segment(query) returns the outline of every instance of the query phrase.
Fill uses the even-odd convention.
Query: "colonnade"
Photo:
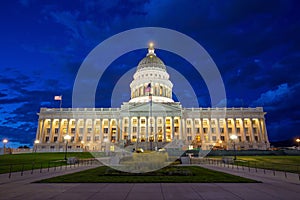
[[[165,97],[172,98],[172,90],[168,87],[162,84],[156,84],[152,83],[153,85],[151,87],[151,94],[154,96],[160,96]],[[147,92],[147,84],[143,85],[141,85],[137,87],[132,89],[131,98],[131,99],[137,97],[144,96],[148,96],[149,94],[149,92]]]
[[[109,142],[117,143],[120,142],[170,142],[175,139],[179,139],[188,140],[190,143],[203,149],[208,149],[215,145],[221,148],[228,149],[232,148],[230,137],[233,134],[237,135],[237,141],[234,142],[242,149],[257,148],[267,148],[266,146],[269,142],[264,118],[183,118],[179,116],[162,117],[154,116],[141,116],[139,117],[105,118],[99,119],[88,118],[86,119],[69,119],[47,118],[39,120],[36,139],[40,141],[39,145],[48,144],[54,148],[59,144],[64,142],[64,137],[66,134],[71,135],[70,148],[82,148],[83,146],[91,150],[96,150],[97,146],[101,146],[102,143]]]

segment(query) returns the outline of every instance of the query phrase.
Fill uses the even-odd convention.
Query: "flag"
[[[151,83],[149,83],[146,88],[145,91],[146,92],[150,92],[151,88]]]
[[[55,95],[54,100],[60,100],[61,101],[62,100],[62,96],[56,96]]]

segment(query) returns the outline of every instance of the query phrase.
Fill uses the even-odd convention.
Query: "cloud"
[[[273,106],[281,102],[282,102],[282,100],[288,96],[291,91],[291,88],[287,85],[289,84],[285,83],[280,85],[274,90],[270,90],[260,95],[260,98],[253,102],[254,105],[261,106]]]

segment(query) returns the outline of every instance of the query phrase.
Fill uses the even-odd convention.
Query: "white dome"
[[[149,46],[148,53],[139,63],[137,67],[137,70],[133,77],[135,79],[130,83],[131,93],[131,100],[128,102],[146,102],[150,101],[150,95],[153,102],[174,102],[172,99],[172,89],[173,85],[169,79],[169,75],[167,72],[166,67],[162,60],[155,55],[153,46]]]

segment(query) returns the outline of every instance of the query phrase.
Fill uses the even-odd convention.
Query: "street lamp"
[[[300,150],[299,146],[300,140],[300,138],[297,138],[296,141],[298,145],[298,150]]]
[[[6,150],[6,143],[8,143],[8,140],[7,139],[3,139],[3,141],[2,141],[4,146],[3,150],[3,154],[5,154]]]
[[[230,138],[233,142],[234,152],[234,160],[236,160],[236,154],[235,141],[238,137],[236,137],[238,136],[234,134],[230,136]]]
[[[34,152],[38,151],[37,150],[37,145],[41,142],[39,140],[35,140],[34,142],[35,146],[35,151]]]
[[[81,146],[83,152],[84,141],[81,141]]]
[[[68,144],[68,140],[72,139],[71,138],[71,136],[67,134],[67,135],[64,136],[64,140],[66,140],[65,154],[65,155],[64,159],[67,160],[67,152]]]

